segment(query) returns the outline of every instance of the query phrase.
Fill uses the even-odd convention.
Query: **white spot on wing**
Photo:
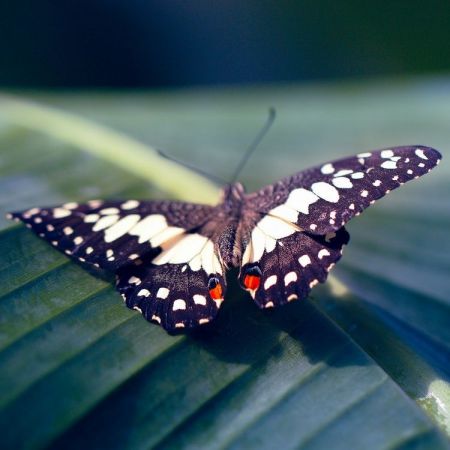
[[[161,320],[160,317],[156,316],[157,315],[152,315],[151,320],[155,321],[160,324],[161,324]]]
[[[318,258],[321,259],[326,256],[329,256],[330,254],[328,250],[326,249],[321,249],[318,253]]]
[[[71,215],[71,211],[67,209],[63,208],[57,208],[53,209],[53,217],[57,219],[59,218],[63,218]]]
[[[380,157],[385,159],[390,158],[394,156],[394,154],[392,150],[383,150],[380,155],[382,156]]]
[[[147,289],[141,289],[138,293],[137,295],[140,296],[148,297],[150,295],[150,291]]]
[[[205,306],[207,303],[206,297],[202,295],[198,294],[195,294],[193,297],[194,303],[197,304]]]
[[[69,235],[73,233],[75,231],[70,227],[68,226],[63,229],[63,233],[66,235]]]
[[[377,187],[381,185],[381,181],[380,180],[376,180],[372,183],[373,185],[373,186]]]
[[[110,215],[108,216],[102,217],[94,226],[92,230],[93,231],[95,232],[100,231],[111,226],[115,223],[116,223],[120,216],[116,215]]]
[[[221,266],[214,252],[214,245],[211,240],[199,234],[187,234],[177,242],[159,255],[152,262],[158,265],[169,263],[173,264],[188,263],[192,270],[196,271],[202,268],[208,273],[222,272]]]
[[[340,188],[346,189],[354,187],[349,178],[345,177],[338,177],[333,179],[332,178],[332,182],[335,187]]]
[[[182,310],[186,310],[186,302],[182,299],[178,299],[174,301],[172,308],[173,311]],[[176,325],[178,325],[177,323]]]
[[[367,190],[363,190],[361,193],[362,198],[363,197],[367,197],[369,193],[368,192]]]
[[[306,255],[302,255],[298,260],[301,266],[304,267],[309,266],[307,265],[311,264],[311,260],[309,256],[310,255],[304,254]]]
[[[23,213],[23,217],[25,218],[29,218],[34,215],[39,213],[40,211],[40,209],[38,208],[32,208]]]
[[[265,281],[264,285],[264,289],[267,290],[272,286],[276,284],[277,280],[277,276],[275,275],[270,275]]]
[[[84,217],[84,222],[87,223],[93,223],[98,221],[100,217],[98,214],[89,214]]]
[[[160,287],[157,292],[156,297],[161,299],[165,299],[168,297],[170,290],[164,287]]]
[[[201,261],[201,268],[209,274],[218,273],[222,273],[222,267],[215,254],[214,246],[213,242],[209,239],[207,239],[206,243],[203,248],[200,255]]]
[[[63,206],[63,208],[68,209],[74,209],[78,207],[78,204],[74,202],[68,202],[70,203],[65,203]]]
[[[129,200],[122,204],[121,203],[121,208],[125,210],[128,210],[137,208],[139,205],[139,201],[133,200]]]
[[[292,271],[285,275],[284,280],[285,287],[286,286],[291,283],[297,281],[297,276],[296,272]]]
[[[110,208],[101,209],[100,214],[105,215],[112,215],[119,214],[119,209],[114,207],[110,207]]]
[[[270,210],[268,214],[273,216],[280,217],[280,218],[289,222],[296,223],[298,219],[298,211],[289,207],[285,204],[282,204],[271,210]]]
[[[348,175],[354,172],[353,171],[353,170],[348,169],[344,169],[339,171],[334,174],[334,177],[339,177]]]
[[[198,255],[199,255],[203,247],[208,239],[200,234],[195,233],[193,234],[188,234],[182,237],[179,241],[156,257],[152,262],[159,265],[169,263],[175,264],[189,262]]]
[[[423,150],[421,149],[417,149],[416,148],[415,153],[419,158],[427,160],[428,159],[426,155],[425,155]]]
[[[364,173],[362,172],[356,172],[351,175],[351,178],[356,179],[362,179],[364,177]]]
[[[312,192],[303,188],[299,188],[292,191],[289,196],[285,204],[285,205],[298,211],[304,214],[309,214],[309,206],[317,201],[320,198]]]
[[[398,168],[397,167],[396,162],[394,161],[389,160],[384,162],[381,165],[382,168],[386,169],[390,169],[390,170]]]
[[[336,188],[328,183],[324,182],[318,182],[311,185],[311,190],[319,197],[323,199],[328,202],[335,203],[339,201],[339,194]]]
[[[159,214],[153,214],[155,215],[150,215],[144,218],[139,222],[130,230],[129,234],[138,237],[138,242],[143,243],[147,241],[152,237],[166,229],[168,226],[166,220],[164,216]]]
[[[73,240],[75,241],[73,241],[75,245],[79,245],[84,241],[83,237],[79,236],[78,236]]]
[[[278,239],[283,238],[289,236],[298,231],[296,227],[282,220],[271,216],[267,215],[258,222],[257,226],[266,234],[274,239]]]
[[[371,156],[372,154],[369,152],[364,152],[366,153],[361,153],[356,156],[359,158],[367,158]]]
[[[90,200],[89,202],[88,200],[88,205],[93,208],[96,208],[100,207],[103,203],[103,201],[101,200]]]
[[[150,246],[155,247],[162,246],[164,249],[164,245],[169,242],[174,238],[182,235],[186,231],[182,228],[169,226],[168,228],[150,238]]]
[[[139,279],[139,278],[135,276],[131,276],[128,281],[128,283],[138,285],[142,284],[141,283],[141,279]]]
[[[334,172],[335,170],[335,169],[331,163],[327,163],[321,167],[321,170],[322,174],[330,174]]]
[[[277,241],[271,237],[270,236],[266,236],[265,241],[265,251],[269,253],[275,249]],[[281,242],[280,243],[281,245]]]
[[[255,227],[252,233],[251,240],[251,251],[252,255],[250,257],[252,261],[256,261],[260,260],[264,252],[265,248],[265,237],[262,231],[257,227]]]
[[[117,239],[129,232],[131,228],[135,226],[140,219],[140,215],[136,214],[130,214],[132,215],[125,216],[112,226],[106,229],[104,238],[105,242],[112,242]]]

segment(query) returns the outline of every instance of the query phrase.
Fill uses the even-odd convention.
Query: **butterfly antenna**
[[[234,183],[237,179],[239,175],[254,151],[267,133],[271,127],[276,117],[276,111],[274,107],[270,107],[268,117],[264,125],[259,132],[251,144],[247,149],[243,156],[232,177],[230,183]]]
[[[201,169],[183,161],[177,159],[165,153],[160,149],[156,149],[158,154],[162,157],[170,161],[174,162],[195,172],[221,185],[228,184],[227,181],[215,175],[206,172]]]

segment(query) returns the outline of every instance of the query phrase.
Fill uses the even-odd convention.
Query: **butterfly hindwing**
[[[406,146],[369,152],[327,163],[298,173],[266,187],[258,192],[248,195],[246,203],[248,207],[264,215],[268,214],[295,224],[301,229],[320,235],[339,230],[345,223],[377,200],[406,182],[424,175],[439,163],[441,156],[435,149],[422,146]]]
[[[139,201],[135,200],[119,201],[104,201],[94,200],[84,204],[69,203],[53,208],[37,208],[10,214],[11,218],[22,221],[42,238],[51,243],[54,247],[80,262],[92,264],[100,268],[113,271],[138,259],[150,260],[160,252],[160,247],[165,243],[182,235],[188,230],[202,225],[212,215],[213,207],[182,202],[160,201]]]
[[[216,253],[214,246],[209,238],[196,233],[186,235],[172,245],[167,247],[152,263],[144,264],[134,264],[121,268],[117,273],[117,288],[122,295],[128,307],[135,309],[141,312],[147,320],[158,323],[169,331],[190,328],[209,322],[215,317],[224,298],[226,286],[224,275],[224,269]]]
[[[282,305],[291,301],[305,298],[314,285],[325,281],[330,270],[342,255],[342,248],[349,242],[349,236],[344,227],[338,230],[322,236],[296,231],[284,237],[276,239],[274,246],[270,243],[275,239],[266,232],[258,228],[255,236],[255,230],[253,230],[252,238],[247,247],[240,273],[239,279],[243,288],[248,290],[259,307],[264,308]]]

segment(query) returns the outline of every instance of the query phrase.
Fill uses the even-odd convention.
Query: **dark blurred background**
[[[203,0],[189,1],[183,0],[153,1],[145,0],[11,1],[2,0],[0,4],[0,85],[8,87],[150,87],[272,82],[445,72],[450,69],[450,2],[439,0],[392,0],[388,1],[356,0],[324,2],[308,1],[219,0],[214,2]]]

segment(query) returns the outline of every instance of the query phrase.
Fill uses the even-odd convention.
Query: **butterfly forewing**
[[[303,171],[264,188],[260,191],[247,196],[247,206],[264,215],[268,214],[295,224],[302,229],[320,235],[339,230],[345,223],[377,200],[406,182],[425,174],[439,163],[441,156],[435,149],[422,146],[405,146],[369,152],[331,162]]]
[[[50,242],[54,247],[75,259],[84,263],[93,264],[99,268],[113,271],[138,259],[150,260],[160,252],[162,246],[178,238],[191,229],[199,227],[211,217],[214,208],[206,205],[197,205],[189,203],[164,201],[139,201],[135,200],[119,201],[104,201],[94,200],[85,204],[67,203],[61,206],[50,208],[35,208],[11,214],[12,218],[23,222],[41,237]]]

